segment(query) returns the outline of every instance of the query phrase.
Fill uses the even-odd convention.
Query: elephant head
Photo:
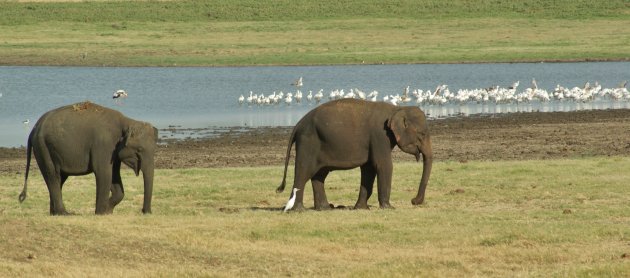
[[[158,130],[154,127],[147,123],[130,120],[129,126],[124,130],[120,146],[119,144],[118,158],[121,162],[133,169],[137,177],[141,170],[143,174],[144,188],[144,196],[143,213],[151,213],[151,204],[153,184],[154,168],[154,157],[158,135]]]
[[[418,205],[423,203],[424,199],[425,191],[431,171],[433,158],[431,141],[425,114],[417,107],[403,107],[396,110],[388,121],[388,127],[391,131],[398,147],[404,152],[415,155],[417,161],[419,161],[421,153],[423,158],[423,171],[417,195],[412,201],[412,205]]]

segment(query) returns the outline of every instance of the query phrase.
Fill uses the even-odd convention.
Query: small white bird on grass
[[[284,212],[286,212],[291,209],[292,209],[295,203],[296,195],[297,191],[299,190],[298,188],[294,188],[290,197],[290,198],[284,208]]]

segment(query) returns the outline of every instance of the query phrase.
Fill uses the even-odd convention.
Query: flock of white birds
[[[518,91],[520,80],[507,87],[494,86],[489,88],[469,89],[461,89],[455,92],[451,92],[446,84],[439,85],[433,90],[424,90],[418,89],[410,90],[410,86],[405,87],[402,94],[384,94],[381,98],[378,91],[365,92],[357,88],[347,90],[339,89],[332,90],[326,93],[321,89],[317,92],[310,91],[304,95],[300,89],[303,85],[303,78],[301,77],[292,84],[298,89],[294,92],[273,92],[267,95],[250,91],[248,96],[242,95],[238,98],[239,105],[258,106],[281,105],[288,105],[305,103],[309,104],[345,98],[351,98],[367,100],[388,102],[394,105],[414,104],[419,105],[435,105],[476,103],[483,104],[500,104],[525,103],[535,101],[543,102],[558,101],[588,102],[599,99],[622,100],[630,100],[630,93],[626,87],[627,82],[623,82],[617,88],[603,88],[597,81],[593,84],[586,82],[585,86],[569,88],[558,85],[552,92],[538,87],[534,78],[530,87]]]

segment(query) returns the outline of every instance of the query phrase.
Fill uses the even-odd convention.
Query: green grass
[[[225,1],[109,1],[20,3],[11,1],[0,2],[0,65],[81,65],[104,66],[192,66],[349,64],[547,61],[628,60],[630,51],[630,36],[625,36],[630,19],[630,7],[627,1],[544,1],[540,0],[520,1],[376,1],[372,0],[350,1],[257,1],[251,0]]]
[[[142,180],[130,171],[124,171],[126,197],[111,216],[93,216],[95,192],[93,176],[70,178],[64,192],[65,207],[79,215],[66,217],[49,217],[47,191],[38,172],[31,176],[29,196],[23,205],[17,202],[23,179],[20,175],[0,175],[0,251],[0,276],[101,276],[106,273],[116,276],[364,276],[372,277],[445,276],[590,276],[621,277],[630,276],[630,196],[627,184],[630,177],[630,157],[602,157],[596,158],[536,161],[458,162],[436,162],[424,205],[414,208],[410,203],[420,177],[421,163],[396,163],[391,199],[396,209],[363,211],[341,210],[282,214],[278,210],[286,200],[288,193],[278,194],[274,192],[283,172],[281,166],[244,168],[157,170],[152,216],[141,216]],[[327,181],[326,189],[330,201],[337,205],[353,205],[358,195],[359,170],[332,172]],[[306,206],[312,206],[312,192],[309,185],[305,193]],[[369,204],[377,207],[375,196]]]
[[[626,18],[630,14],[627,1],[621,0],[598,1],[594,0],[562,0],[552,1],[536,0],[514,1],[478,0],[474,1],[462,0],[447,1],[431,0],[416,1],[412,0],[386,1],[364,0],[338,1],[281,0],[267,1],[246,0],[182,1],[62,1],[49,0],[41,2],[29,2],[1,1],[2,15],[0,23],[8,25],[55,21],[59,20],[86,23],[106,23],[115,21],[164,22],[174,21],[183,22],[193,22],[212,21],[216,22],[253,21],[293,21],[333,19],[382,18],[399,18],[406,19],[429,18],[437,19],[498,17],[503,18],[538,18],[575,19],[579,17],[583,19],[606,17]]]

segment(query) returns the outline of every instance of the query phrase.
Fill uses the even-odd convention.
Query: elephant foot
[[[59,212],[52,211],[50,214],[54,216],[71,216],[76,214],[72,213],[71,213],[65,210],[61,210],[63,211],[57,211]]]
[[[365,203],[361,202],[362,203],[357,202],[354,207],[354,209],[364,209],[369,210],[369,206]]]
[[[411,200],[412,205],[417,205],[415,206],[423,204],[424,200],[424,197],[416,197]]]
[[[113,213],[113,208],[109,207],[111,208],[103,209],[97,209],[95,212],[95,214],[100,215],[108,215]]]
[[[392,204],[386,203],[382,203],[384,204],[380,204],[380,209],[394,209],[396,208],[391,205]]]
[[[324,210],[330,210],[334,208],[334,205],[327,203],[323,203],[321,204],[315,204],[315,210],[321,211]]]
[[[290,211],[301,212],[306,210],[303,204],[304,203],[297,203],[295,204],[294,204],[293,208],[290,209]]]

